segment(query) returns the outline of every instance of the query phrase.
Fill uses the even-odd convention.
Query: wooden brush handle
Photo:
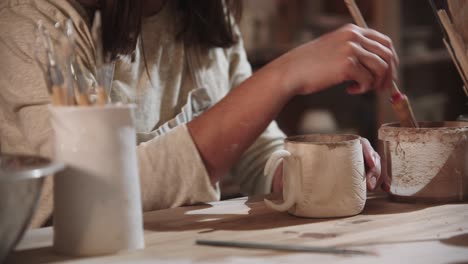
[[[395,81],[392,81],[391,93],[392,95],[397,94],[402,94],[397,85]]]
[[[414,116],[410,103],[406,95],[399,93],[401,94],[392,96],[391,104],[397,117],[400,122],[400,126],[403,127],[412,127],[417,128],[419,127]]]
[[[96,89],[97,97],[97,104],[100,105],[104,105],[108,103],[108,97],[106,92],[104,88],[105,87],[100,86]]]
[[[81,92],[79,88],[78,89],[78,85],[79,84],[75,85],[74,93],[75,95],[75,100],[78,106],[87,106],[91,105],[88,94],[85,92]]]
[[[357,26],[364,28],[368,28],[367,24],[364,19],[361,13],[354,0],[344,0],[355,22]]]
[[[52,88],[52,92],[51,97],[52,105],[57,106],[62,106],[66,105],[65,100],[65,95],[64,90],[62,87],[55,85],[53,85]]]
[[[88,96],[85,94],[76,94],[75,98],[78,105],[81,106],[89,106],[90,104],[90,102]]]

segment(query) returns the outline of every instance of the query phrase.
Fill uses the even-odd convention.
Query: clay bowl
[[[53,162],[45,158],[34,156],[0,154],[0,242],[0,264],[4,261],[10,251],[14,248],[21,238],[29,224],[34,212],[40,196],[45,176],[50,175],[64,168],[62,163]]]
[[[468,197],[468,122],[419,122],[420,128],[412,128],[400,127],[398,123],[384,124],[379,130],[379,139],[383,141],[384,148],[383,163],[383,173],[387,173],[391,179],[390,192],[391,198],[398,201],[417,202],[455,202],[466,201]]]

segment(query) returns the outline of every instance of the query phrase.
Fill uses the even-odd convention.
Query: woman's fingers
[[[364,93],[371,89],[373,81],[373,76],[371,72],[359,62],[359,60],[354,57],[348,57],[347,65],[343,66],[346,68],[343,71],[345,74],[344,80],[353,80],[358,84],[350,86],[346,89],[349,94],[359,94]]]
[[[381,166],[381,162],[380,157],[378,153],[374,151],[374,153],[372,154],[374,157],[375,165],[376,166],[371,169],[369,169],[369,177],[374,179],[371,180],[374,181],[375,178],[375,186],[374,184],[371,189],[371,191],[375,190],[378,186],[382,186],[381,185],[384,180],[384,177],[382,177]]]
[[[364,29],[351,24],[343,28],[344,32],[343,35],[347,42],[346,42],[345,47],[351,48],[353,53],[363,66],[364,66],[373,74],[374,78],[373,87],[380,90],[390,87],[391,83],[391,80],[397,79],[396,65],[398,64],[398,59],[391,41],[388,37],[372,29]]]
[[[392,41],[389,37],[375,30],[371,29],[367,29],[359,28],[362,32],[363,36],[376,42],[379,43],[387,48],[391,50],[391,52],[393,55],[392,59],[396,66],[397,66],[399,65],[399,61],[398,54],[397,54]]]
[[[399,61],[398,56],[394,47],[391,39],[387,36],[375,30],[367,28],[362,28],[357,26],[353,24],[348,24],[342,28],[343,34],[345,41],[347,40],[354,41],[362,45],[366,45],[369,50],[376,53],[380,55],[384,58],[391,54],[391,61],[397,66],[399,65]]]
[[[357,84],[348,88],[348,92],[352,94],[358,94],[366,92],[372,89],[383,89],[389,87],[393,78],[394,69],[397,61],[392,44],[388,37],[373,30],[360,28],[354,25],[348,25],[336,31],[327,34],[316,40],[303,45],[285,54],[273,63],[284,76],[285,85],[292,94],[308,94],[322,90],[345,81],[353,81]]]
[[[388,178],[388,173],[387,175],[384,171],[382,179],[383,178],[381,185],[380,183],[380,185],[383,190],[388,193],[390,192],[391,180],[389,176]]]
[[[364,160],[366,165],[366,176],[367,188],[372,191],[378,186],[379,186],[382,181],[381,176],[380,178],[381,172],[380,156],[374,150],[367,139],[361,137],[361,142],[363,149]]]
[[[353,43],[354,52],[359,61],[363,66],[367,68],[368,71],[372,73],[373,77],[373,81],[372,86],[378,89],[382,88],[386,79],[391,75],[391,70],[388,63],[377,54],[369,51],[362,46],[357,44]],[[391,59],[391,56],[387,57]]]
[[[375,156],[374,154],[375,152],[370,143],[366,138],[362,138],[361,136],[360,140],[363,149],[363,153],[366,165],[371,168],[376,166],[375,163]]]

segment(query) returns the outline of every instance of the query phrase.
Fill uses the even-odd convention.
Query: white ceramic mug
[[[266,163],[265,174],[271,177],[276,171],[278,166],[283,162],[283,196],[285,201],[281,204],[277,204],[265,199],[266,206],[279,211],[287,211],[294,215],[305,217],[339,217],[355,215],[363,210],[366,199],[366,183],[364,162],[360,137],[355,135],[342,135],[314,134],[309,135],[290,137],[285,140],[285,149],[274,152]]]
[[[108,105],[104,106],[78,107],[50,107],[51,121],[55,135],[55,153],[56,159],[65,163],[68,168],[54,176],[54,250],[67,255],[85,256],[115,253],[121,251],[143,248],[144,244],[141,199],[136,148],[136,133],[133,122],[133,112],[135,107],[130,105]]]

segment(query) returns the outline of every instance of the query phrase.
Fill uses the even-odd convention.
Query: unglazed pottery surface
[[[359,136],[349,135],[333,135],[321,134],[292,137],[285,140],[285,150],[280,150],[272,155],[266,166],[266,173],[273,173],[282,159],[284,171],[283,175],[284,187],[283,191],[285,202],[281,205],[275,204],[270,201],[265,201],[268,206],[279,211],[287,211],[294,215],[306,217],[335,217],[355,215],[361,212],[365,204],[366,198],[366,185],[364,164],[361,144]]]
[[[384,142],[384,173],[388,174],[391,179],[390,193],[398,200],[446,202],[467,200],[468,194],[468,122],[420,122],[420,128],[412,128],[400,127],[397,123],[385,124],[379,130],[379,138]]]

